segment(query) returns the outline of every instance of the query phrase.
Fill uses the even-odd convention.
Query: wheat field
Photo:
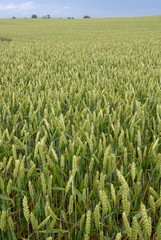
[[[0,239],[13,240],[19,239],[48,240],[114,240],[148,240],[152,239],[161,240],[161,17],[92,19],[10,19],[0,20]]]

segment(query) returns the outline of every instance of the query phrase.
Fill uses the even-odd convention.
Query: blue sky
[[[157,15],[161,15],[161,0],[43,0],[0,0],[0,18],[10,18],[14,16],[18,18],[19,17],[31,17],[32,14],[37,14],[38,18],[48,14],[52,17],[64,17],[62,18],[70,17],[81,18],[86,15],[90,15],[92,17],[123,17],[136,16]]]

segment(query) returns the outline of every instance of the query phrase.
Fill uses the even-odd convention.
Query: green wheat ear
[[[99,193],[100,199],[102,206],[103,211],[105,215],[112,210],[111,209],[110,203],[108,199],[107,195],[105,191],[100,190]]]
[[[34,202],[34,198],[35,194],[33,186],[30,180],[28,183],[28,185],[30,196],[32,200],[32,202]]]
[[[159,219],[156,229],[155,233],[156,231],[156,240],[160,240],[161,238],[161,219]]]
[[[151,236],[152,230],[151,219],[152,218],[148,217],[146,208],[144,204],[142,202],[141,205],[141,209],[142,219],[143,221],[145,234],[147,234],[149,238]]]
[[[122,238],[122,234],[121,233],[117,233],[115,240],[121,240]]]
[[[114,203],[115,205],[116,203],[116,194],[115,189],[113,184],[111,184],[110,188],[111,186],[111,196]]]
[[[131,232],[131,240],[137,240],[138,232],[138,225],[137,218],[135,217],[133,217],[132,225]]]
[[[12,145],[12,152],[14,160],[18,159],[17,158],[17,153],[16,146],[14,145]]]
[[[72,194],[70,197],[68,209],[69,214],[70,216],[73,212],[73,209],[74,199]]]
[[[30,217],[30,221],[34,230],[36,230],[38,226],[38,222],[35,217],[33,213],[34,212],[31,212]]]
[[[72,185],[73,178],[73,175],[71,175],[66,185],[65,191],[66,195],[70,190]]]
[[[100,212],[100,204],[101,203],[97,204],[94,210],[94,217],[95,225],[97,229],[100,229],[100,217],[101,219]]]
[[[156,211],[156,205],[154,199],[154,197],[150,195],[149,203],[153,213],[154,215]]]
[[[105,239],[103,231],[100,231],[100,238],[98,239],[103,240]]]
[[[23,211],[25,218],[27,222],[28,223],[29,223],[30,215],[28,203],[27,197],[25,196],[24,195],[23,202]]]
[[[15,160],[15,166],[13,174],[14,178],[17,178],[20,165],[20,160]]]
[[[125,212],[123,212],[123,221],[125,228],[127,234],[130,239],[131,237],[131,229],[127,216]]]
[[[10,179],[7,185],[7,187],[6,191],[8,196],[9,196],[11,192],[11,188],[13,183],[12,184],[12,179]]]
[[[85,239],[87,239],[85,240],[90,239],[90,235],[91,225],[91,212],[89,209],[86,215],[86,219],[85,234]]]
[[[131,175],[133,182],[134,182],[136,175],[136,165],[134,161],[131,166]]]
[[[6,211],[2,210],[1,216],[0,219],[0,228],[3,232],[5,230],[6,226],[7,215]]]
[[[46,194],[46,192],[47,190],[45,177],[43,173],[40,174],[41,180],[41,182],[42,190],[44,194],[45,196]]]
[[[3,193],[4,191],[4,182],[1,176],[0,177],[0,188],[2,191]]]
[[[7,220],[8,220],[8,222],[9,228],[12,234],[13,237],[15,235],[14,230],[15,232],[13,219],[9,216]]]

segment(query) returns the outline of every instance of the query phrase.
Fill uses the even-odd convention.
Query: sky
[[[110,17],[123,17],[140,16],[161,15],[161,0],[0,0],[0,18],[10,18],[14,17],[19,18],[30,17],[35,13],[38,17],[42,17],[46,15],[50,15],[51,17],[58,18],[62,17],[63,18],[72,17],[77,18],[81,18],[87,14],[93,18]]]

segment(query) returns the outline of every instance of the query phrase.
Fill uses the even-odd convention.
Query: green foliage
[[[38,15],[34,14],[30,17],[33,18],[37,18],[37,16]]]
[[[91,17],[87,15],[82,18],[86,19],[91,18]]]
[[[132,240],[143,239],[161,239],[161,192],[160,188],[161,170],[161,66],[160,56],[161,17],[145,17],[143,18],[109,19],[92,19],[88,21],[75,19],[74,21],[54,19],[47,20],[43,19],[32,19],[0,20],[1,28],[1,35],[14,40],[9,43],[0,41],[1,52],[0,84],[0,239],[78,239],[128,239]]]

